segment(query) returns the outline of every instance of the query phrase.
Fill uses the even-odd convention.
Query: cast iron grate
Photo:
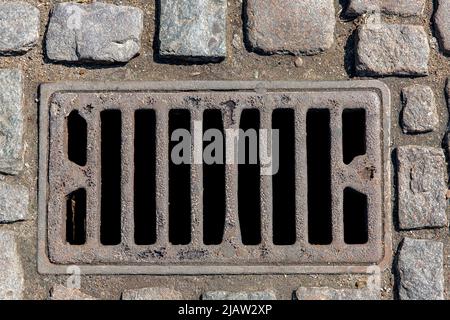
[[[382,83],[375,81],[353,81],[349,82],[196,82],[66,83],[41,85],[40,113],[39,268],[41,272],[64,273],[67,265],[77,265],[87,273],[133,273],[156,274],[362,272],[370,265],[381,265],[389,256],[389,174],[389,91]],[[257,135],[256,144],[245,143],[246,152],[256,145],[258,158],[244,163],[197,163],[176,165],[169,156],[178,143],[170,140],[176,129],[204,134],[209,128],[226,137],[232,129],[279,129],[279,169],[275,175],[260,175],[264,165],[261,161],[262,136]],[[214,138],[210,137],[199,146],[191,143],[187,157],[193,161],[196,152],[202,153]],[[229,147],[225,138],[221,149],[225,155]]]

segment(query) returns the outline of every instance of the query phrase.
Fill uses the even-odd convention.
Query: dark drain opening
[[[74,245],[81,245],[85,244],[86,240],[86,189],[78,189],[67,196],[66,201],[67,220],[66,221],[66,240],[69,244]]]
[[[272,129],[279,129],[279,168],[278,173],[273,176],[273,240],[275,245],[291,245],[295,243],[296,239],[295,185],[295,114],[293,109],[278,109],[273,112],[272,119]]]
[[[222,114],[220,110],[205,110],[203,116],[203,127],[204,137],[203,148],[204,152],[203,177],[203,240],[206,245],[217,245],[222,243],[224,231],[225,217],[226,210],[225,207],[225,152],[224,129],[223,125]]]
[[[326,245],[332,243],[332,226],[331,203],[331,156],[330,152],[331,146],[330,119],[330,111],[326,109],[310,109],[307,114],[307,162],[308,184],[308,234],[309,244]]]
[[[118,245],[121,241],[121,131],[122,119],[120,110],[106,110],[101,112],[101,224],[100,233],[101,243],[105,245]]]
[[[368,240],[368,209],[367,196],[351,188],[346,188],[344,191],[344,242],[348,244],[365,244]]]
[[[67,121],[67,128],[68,132],[67,136],[68,142],[68,156],[69,160],[81,166],[85,166],[87,158],[86,154],[87,146],[87,124],[85,119],[81,116],[77,110],[73,110],[69,115]]]
[[[240,122],[240,129],[239,142],[238,188],[238,211],[243,245],[256,245],[261,243],[261,223],[260,200],[260,172],[259,149],[259,141],[258,134],[260,126],[260,114],[258,110],[254,109],[247,109],[242,111]]]
[[[134,182],[134,207],[135,243],[139,245],[149,245],[156,243],[156,199],[155,195],[156,187],[156,157],[155,153],[156,145],[156,119],[154,110],[137,110],[135,113],[135,146],[134,161],[135,165]]]
[[[169,136],[170,140],[169,147],[169,241],[175,245],[182,245],[189,244],[191,240],[191,169],[190,165],[191,161],[191,139],[190,135],[191,127],[191,117],[190,110],[174,109],[169,112]]]
[[[344,109],[342,116],[342,123],[343,153],[343,160],[345,164],[350,164],[355,157],[366,153],[366,114],[364,109]]]

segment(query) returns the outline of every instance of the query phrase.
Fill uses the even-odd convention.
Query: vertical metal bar
[[[331,154],[330,160],[331,162],[331,197],[332,219],[332,237],[333,239],[332,244],[335,246],[340,246],[344,244],[343,213],[343,191],[341,187],[341,179],[339,174],[335,174],[343,165],[342,133],[342,109],[337,107],[329,108],[330,112]]]
[[[376,183],[367,183],[368,209],[367,213],[368,217],[368,242],[378,243],[381,242],[382,229],[381,231],[382,222],[380,214],[377,214],[383,209],[377,207],[378,205],[383,203],[382,196],[377,190]],[[365,107],[366,121],[366,128],[365,132],[366,146],[366,156],[369,162],[377,164],[381,162],[380,154],[382,154],[381,149],[382,142],[379,140],[381,136],[373,135],[378,138],[368,139],[368,134],[374,132],[378,133],[381,132],[380,124],[378,120],[380,117],[380,108],[371,108],[367,106]],[[373,181],[382,181],[383,168],[380,164],[380,169],[373,170]]]
[[[65,197],[67,192],[71,192],[73,190],[65,190],[64,183],[59,181],[67,179],[64,174],[59,173],[66,171],[64,167],[70,167],[70,161],[65,162],[65,154],[57,151],[61,150],[65,150],[65,145],[64,140],[67,134],[67,123],[65,119],[58,116],[56,111],[52,107],[49,122],[50,135],[49,144],[49,167],[55,170],[48,170],[49,178],[50,181],[58,181],[57,183],[53,183],[54,187],[50,189],[48,205],[49,209],[49,212],[58,212],[59,214],[48,215],[48,226],[55,225],[59,228],[49,227],[48,231],[50,238],[59,240],[64,244],[66,244],[66,235],[67,233],[65,221],[67,212]],[[63,192],[58,191],[62,188]],[[57,158],[63,158],[58,161]]]
[[[135,127],[134,110],[131,108],[122,108],[122,122],[121,159],[121,233],[122,243],[128,246],[134,245],[134,201],[133,197],[134,193],[134,145]]]
[[[224,238],[236,245],[242,243],[241,238],[238,211],[238,188],[237,190],[238,165],[236,157],[238,147],[235,138],[239,128],[240,114],[240,109],[230,109],[225,110],[223,117],[224,117],[224,126],[226,141],[226,152],[225,156],[226,160],[225,173],[226,197],[225,201],[226,203],[226,214],[224,232]]]
[[[159,106],[155,109],[156,115],[156,195],[156,209],[157,245],[162,246],[167,246],[169,243],[169,229],[168,225],[169,223],[168,216],[169,194],[168,186],[169,178],[168,172],[169,162],[169,133],[168,125],[169,121],[168,116],[169,108],[163,106]]]
[[[272,141],[270,131],[272,127],[272,111],[271,104],[267,101],[262,108],[260,115],[260,125],[259,144],[261,169],[260,184],[261,196],[260,194],[261,226],[261,237],[262,243],[260,244],[264,247],[273,246],[273,212],[272,175],[267,171],[271,171],[271,167],[272,163],[264,163],[265,156],[262,154],[270,155],[272,151]],[[266,160],[272,160],[270,159],[265,159]]]
[[[87,152],[87,166],[93,181],[87,184],[86,197],[87,197],[86,210],[86,244],[98,246],[100,245],[101,207],[101,131],[100,108],[93,108],[89,114],[89,119],[87,116],[87,139],[88,143]]]
[[[202,167],[203,159],[203,133],[202,114],[202,110],[196,108],[191,110],[191,123],[192,141],[191,185],[191,222],[192,220],[191,229],[191,240],[193,245],[200,246],[203,242],[203,165]]]
[[[308,188],[307,153],[306,119],[308,110],[305,106],[299,106],[294,109],[295,120],[295,186],[296,216],[296,246],[303,247],[308,243]]]

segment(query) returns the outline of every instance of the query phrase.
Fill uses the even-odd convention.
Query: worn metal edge
[[[383,143],[384,148],[382,148],[384,165],[383,190],[384,199],[383,204],[383,257],[378,264],[362,266],[330,265],[314,265],[282,266],[267,265],[229,266],[205,266],[179,265],[175,266],[103,265],[78,265],[80,274],[117,274],[180,275],[252,274],[339,274],[346,273],[373,274],[373,266],[377,266],[381,271],[389,267],[392,259],[392,222],[391,199],[391,142],[390,138],[391,124],[390,118],[391,106],[390,91],[386,84],[378,80],[351,80],[349,81],[179,81],[163,82],[149,81],[105,82],[67,81],[55,83],[45,83],[40,85],[39,116],[39,136],[38,213],[38,229],[37,262],[38,272],[42,274],[70,274],[69,269],[70,265],[59,265],[51,263],[48,257],[46,226],[47,222],[48,152],[48,130],[40,130],[48,127],[48,113],[49,101],[53,93],[77,91],[84,92],[113,91],[199,91],[203,90],[216,91],[242,91],[247,90],[263,93],[268,90],[281,90],[340,91],[344,89],[376,90],[381,100],[382,113]]]

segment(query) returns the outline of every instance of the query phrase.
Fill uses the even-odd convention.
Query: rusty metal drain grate
[[[84,273],[165,274],[211,274],[224,273],[243,274],[272,273],[365,272],[368,266],[386,264],[390,256],[390,199],[389,124],[390,100],[388,89],[379,81],[352,81],[348,82],[154,82],[108,83],[68,82],[42,85],[40,105],[39,214],[39,271],[45,273],[66,273],[68,265],[78,265]],[[189,132],[211,129],[228,137],[232,129],[279,129],[279,170],[273,175],[261,175],[262,165],[260,157],[253,163],[212,163],[174,164],[169,155],[177,145],[170,138],[177,128]],[[199,149],[191,146],[187,156],[191,160]],[[206,151],[207,145],[204,141],[200,152]],[[228,145],[222,145],[222,151],[226,152]]]

